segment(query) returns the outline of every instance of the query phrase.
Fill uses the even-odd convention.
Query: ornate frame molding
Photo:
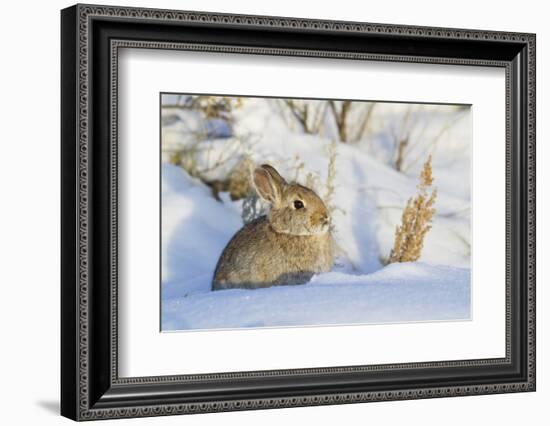
[[[65,141],[76,146],[75,190],[76,238],[76,278],[67,285],[75,285],[76,305],[74,315],[77,325],[74,346],[77,352],[74,368],[76,381],[72,388],[77,392],[76,407],[65,408],[65,414],[79,420],[270,408],[440,397],[524,391],[534,391],[535,384],[535,41],[534,34],[393,25],[195,12],[82,5],[73,8],[76,27],[71,29],[76,37],[76,141]],[[382,35],[388,38],[406,36],[424,39],[504,42],[526,47],[526,91],[526,173],[525,192],[527,236],[526,255],[526,380],[489,384],[419,388],[366,392],[338,392],[301,396],[284,396],[222,400],[207,402],[184,402],[115,407],[99,404],[91,397],[90,380],[91,370],[90,359],[92,335],[90,329],[90,270],[92,260],[90,256],[91,231],[90,227],[91,203],[90,137],[91,91],[90,70],[91,24],[94,19],[112,19],[145,23],[208,24],[235,27],[323,32],[329,34],[341,33]],[[110,242],[110,331],[111,357],[109,370],[111,386],[167,384],[185,382],[214,382],[220,380],[285,376],[322,375],[421,368],[464,367],[511,364],[512,331],[511,290],[512,268],[510,260],[512,253],[512,155],[511,140],[514,129],[510,127],[514,89],[512,78],[514,64],[510,61],[350,52],[290,48],[237,46],[179,42],[112,39],[110,43],[110,115],[111,163],[110,186]],[[119,378],[117,371],[117,207],[117,116],[118,48],[145,48],[208,51],[244,54],[291,55],[363,60],[431,63],[501,67],[506,69],[507,138],[506,145],[507,200],[506,323],[506,358],[444,362],[345,367],[298,370],[284,370],[187,376],[170,376],[135,378]]]

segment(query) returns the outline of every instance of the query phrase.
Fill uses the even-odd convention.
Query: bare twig
[[[339,138],[341,142],[348,142],[347,125],[347,120],[350,109],[352,105],[352,101],[349,100],[341,101],[340,109],[336,106],[336,102],[333,100],[329,100],[329,106],[330,108],[337,127]]]
[[[363,116],[361,123],[358,127],[354,135],[353,140],[357,142],[363,137],[367,130],[374,110],[377,104],[373,102],[374,103],[368,103],[366,107],[366,111]]]
[[[420,152],[418,156],[408,163],[404,170],[411,170],[421,159],[426,157],[426,155],[434,155],[436,147],[438,143],[445,134],[463,118],[468,110],[466,109],[460,109],[458,113],[453,117],[449,118],[449,119],[442,127],[436,135],[427,146]]]

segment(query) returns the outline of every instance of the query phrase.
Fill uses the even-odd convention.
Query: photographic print
[[[160,93],[161,228],[161,331],[178,331],[471,320],[471,211],[472,113],[470,105],[411,103],[359,100],[310,99],[174,93]]]

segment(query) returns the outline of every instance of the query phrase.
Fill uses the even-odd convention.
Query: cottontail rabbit
[[[329,222],[329,212],[320,197],[312,190],[296,183],[287,183],[272,166],[264,165],[253,170],[253,182],[259,196],[271,204],[271,209],[267,216],[261,216],[243,227],[234,235],[225,248],[216,267],[212,286],[213,290],[236,288],[261,288],[277,285],[306,283],[315,273],[329,271],[333,265],[333,245]]]

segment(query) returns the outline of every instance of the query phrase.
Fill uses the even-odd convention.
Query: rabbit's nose
[[[326,226],[330,223],[330,219],[327,214],[321,213],[318,212],[312,216],[310,220],[312,225],[317,226]]]

